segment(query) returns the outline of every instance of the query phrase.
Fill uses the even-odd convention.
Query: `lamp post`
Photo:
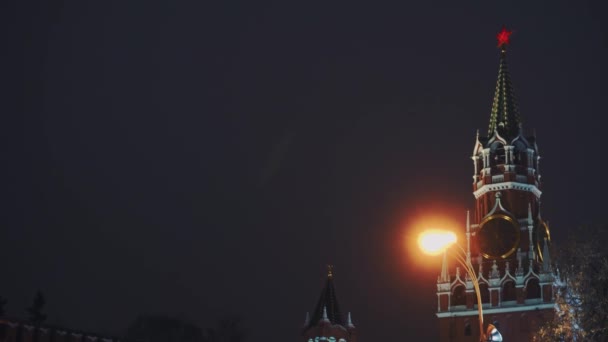
[[[493,341],[502,341],[502,337],[496,328],[491,323],[488,327],[488,331],[484,332],[483,314],[481,296],[478,280],[471,262],[463,248],[457,242],[456,236],[452,231],[430,230],[422,233],[418,239],[419,245],[423,252],[433,255],[438,255],[442,253],[446,254],[450,252],[466,271],[471,279],[476,294],[479,319],[480,342]],[[458,248],[450,248],[455,245]]]

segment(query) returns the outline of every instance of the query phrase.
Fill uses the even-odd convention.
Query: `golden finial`
[[[332,278],[333,276],[333,265],[327,265],[328,273],[328,278]]]

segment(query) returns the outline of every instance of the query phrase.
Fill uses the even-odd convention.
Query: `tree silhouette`
[[[608,251],[604,246],[608,233],[605,228],[595,227],[584,227],[574,232],[569,238],[565,247],[561,249],[557,259],[560,266],[561,275],[555,284],[557,289],[554,319],[541,328],[536,334],[535,341],[608,341]]]
[[[125,338],[135,342],[244,342],[246,336],[245,331],[242,327],[242,320],[237,316],[226,316],[218,320],[215,327],[204,330],[195,324],[182,318],[177,318],[164,315],[139,315],[129,326]]]
[[[126,338],[133,341],[140,342],[203,342],[203,337],[202,330],[194,324],[184,319],[171,317],[164,315],[140,315],[131,323],[127,331]]]
[[[241,342],[245,341],[246,337],[246,332],[242,325],[242,319],[237,316],[232,315],[230,316],[226,316],[222,318],[218,321],[217,326],[214,328],[207,329],[205,337],[204,342]]]
[[[44,296],[41,291],[37,291],[37,292],[34,298],[32,306],[27,309],[29,316],[29,320],[32,324],[36,325],[40,325],[46,320],[47,316],[42,311],[46,303]]]

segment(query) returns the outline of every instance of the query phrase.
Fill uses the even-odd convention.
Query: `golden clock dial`
[[[543,258],[543,251],[545,237],[549,243],[551,241],[550,232],[549,228],[547,223],[539,219],[534,238],[535,242],[535,246],[536,252],[542,262]]]
[[[516,221],[510,216],[502,214],[496,214],[485,218],[480,224],[480,228],[477,234],[480,251],[484,257],[492,259],[506,258],[518,249],[520,238],[520,228]]]

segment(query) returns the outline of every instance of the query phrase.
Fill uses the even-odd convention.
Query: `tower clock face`
[[[477,234],[480,250],[484,257],[492,259],[506,258],[518,249],[520,238],[520,231],[519,226],[514,219],[506,215],[498,214],[485,218],[480,224],[480,228]]]

